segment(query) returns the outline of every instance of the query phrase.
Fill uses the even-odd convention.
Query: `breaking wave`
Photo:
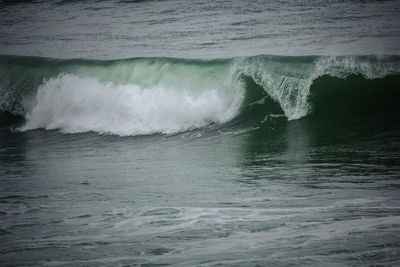
[[[139,135],[157,133],[174,133],[190,130],[212,124],[221,124],[234,120],[248,121],[257,119],[260,124],[265,116],[271,113],[284,115],[289,120],[295,120],[311,114],[325,116],[343,112],[365,112],[371,109],[398,109],[400,100],[400,56],[357,56],[327,57],[321,56],[287,57],[262,55],[260,56],[206,61],[163,58],[141,58],[103,61],[97,60],[64,60],[43,58],[0,56],[0,123],[5,116],[9,122],[10,117],[23,118],[22,131],[41,128],[46,129],[57,129],[66,133],[93,132],[121,135]]]

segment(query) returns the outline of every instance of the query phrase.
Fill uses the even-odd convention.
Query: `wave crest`
[[[244,58],[237,60],[235,69],[240,73],[252,78],[256,83],[262,87],[273,100],[279,103],[286,117],[290,120],[299,119],[311,113],[312,106],[309,100],[310,90],[314,81],[320,77],[327,75],[344,79],[349,76],[355,74],[359,74],[363,76],[367,79],[375,79],[400,73],[400,59],[395,57],[348,56],[336,57],[288,57],[266,56],[256,56],[258,57]]]

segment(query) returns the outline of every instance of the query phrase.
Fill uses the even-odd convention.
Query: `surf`
[[[378,112],[389,109],[396,110],[399,102],[400,74],[400,56],[306,56],[296,57],[261,55],[260,56],[210,60],[195,60],[168,58],[141,58],[105,60],[58,59],[30,57],[0,56],[0,110],[4,121],[22,121],[18,128],[21,132],[36,129],[58,130],[64,133],[94,132],[124,136],[159,133],[168,134],[192,130],[211,125],[222,125],[227,123],[254,124],[266,123],[265,116],[283,116],[288,120],[296,120],[310,115],[328,117],[338,113]]]

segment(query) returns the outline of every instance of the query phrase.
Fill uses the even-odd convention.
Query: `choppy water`
[[[400,3],[396,1],[323,1],[319,0],[305,1],[224,1],[184,1],[178,0],[156,1],[98,1],[94,0],[84,1],[34,1],[3,1],[0,5],[0,46],[1,54],[11,54],[71,58],[114,59],[147,56],[184,58],[228,58],[236,56],[251,56],[261,54],[288,55],[332,55],[377,54],[399,54],[400,31],[399,26]]]
[[[290,266],[363,266],[374,265],[395,266],[400,264],[400,29],[400,4],[396,1],[267,2],[261,1],[2,1],[0,7],[0,170],[0,265],[9,266]]]

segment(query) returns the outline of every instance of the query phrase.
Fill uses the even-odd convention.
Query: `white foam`
[[[81,77],[71,74],[64,74],[45,82],[39,87],[36,97],[36,103],[31,111],[26,115],[27,123],[19,129],[23,131],[37,128],[52,129],[58,129],[66,133],[76,133],[92,131],[100,133],[109,133],[123,136],[132,135],[140,135],[156,133],[174,133],[204,126],[211,123],[221,123],[231,120],[239,111],[243,97],[243,92],[234,92],[227,95],[225,90],[220,90],[216,88],[205,88],[200,92],[193,92],[184,88],[171,88],[165,87],[161,84],[148,88],[143,88],[134,84],[119,85],[112,83],[103,83],[92,77]]]
[[[352,74],[362,74],[365,78],[370,79],[382,78],[386,76],[398,74],[400,71],[400,63],[397,61],[391,61],[390,58],[382,56],[383,57],[363,57],[351,56],[341,57],[332,56],[328,57],[320,57],[316,64],[316,70],[314,76],[314,78],[325,74],[336,77],[341,78],[345,78]]]
[[[270,59],[260,58],[239,59],[235,61],[237,72],[250,76],[258,85],[262,86],[269,96],[274,100],[279,103],[286,117],[290,120],[298,119],[307,115],[309,110],[309,106],[307,99],[313,79],[311,75],[314,71],[314,65],[310,64],[305,64],[293,65],[281,63]]]

